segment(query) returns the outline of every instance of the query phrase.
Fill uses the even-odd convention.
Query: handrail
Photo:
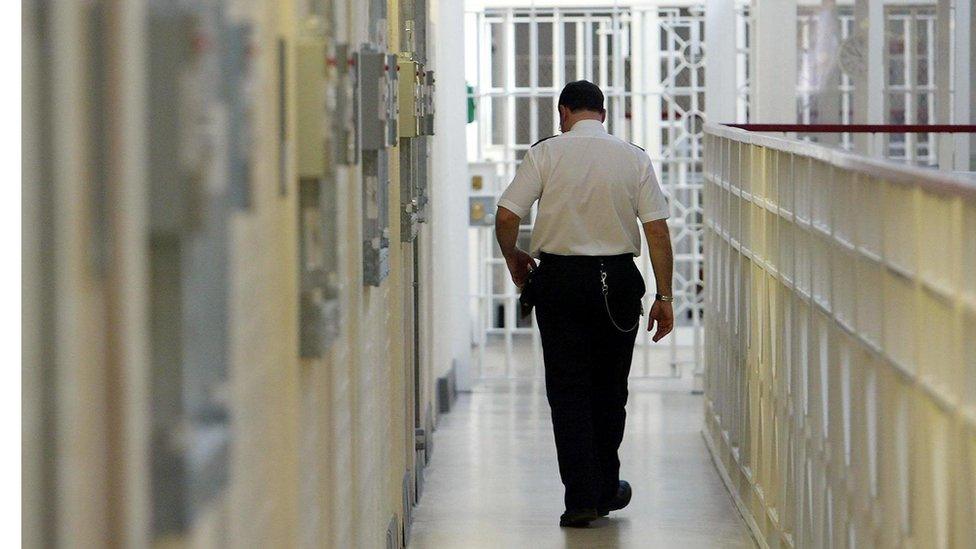
[[[789,130],[753,129],[770,127],[781,128],[814,128],[827,125],[747,124],[706,124],[705,129],[707,133],[741,142],[808,157],[845,169],[896,182],[921,185],[928,189],[941,194],[960,195],[976,198],[976,183],[970,179],[950,172],[923,168],[887,160],[868,157],[814,143],[758,133],[764,131],[802,131],[808,133],[812,130]],[[976,134],[976,126],[948,126],[959,130],[968,129]],[[942,127],[917,125],[912,127]],[[848,127],[874,127],[864,125]]]
[[[766,123],[762,124],[752,123],[736,124],[729,123],[721,125],[750,131],[765,132],[831,133],[976,133],[976,125],[928,124],[792,124]]]

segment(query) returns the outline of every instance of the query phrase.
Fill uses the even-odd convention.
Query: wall
[[[464,65],[464,43],[463,1],[435,0],[430,4],[434,23],[433,59],[438,75],[436,94],[436,113],[435,124],[432,197],[435,213],[431,220],[432,242],[436,268],[430,271],[433,294],[432,310],[437,312],[432,320],[435,333],[443,335],[433,342],[432,368],[436,376],[441,376],[456,361],[459,388],[470,388],[471,325],[468,303],[468,228],[466,132],[467,101]]]
[[[186,265],[162,261],[149,221],[154,207],[147,153],[163,144],[147,123],[150,91],[163,83],[147,81],[149,25],[147,2],[94,2],[107,19],[89,19],[80,7],[25,2],[25,59],[45,62],[25,63],[24,250],[24,546],[155,546],[382,547],[392,516],[404,520],[403,483],[411,483],[419,455],[414,451],[414,383],[420,383],[420,426],[432,424],[434,382],[455,359],[464,360],[467,342],[463,270],[429,268],[447,262],[464,246],[464,192],[452,193],[451,180],[464,181],[463,146],[446,138],[463,118],[463,82],[446,68],[438,82],[437,140],[433,143],[430,223],[422,227],[417,243],[400,243],[399,161],[396,147],[389,154],[390,275],[378,288],[363,285],[361,166],[335,166],[330,184],[335,184],[340,332],[321,358],[300,359],[298,175],[294,145],[279,159],[278,39],[285,39],[288,76],[285,142],[295,143],[297,87],[295,47],[307,1],[241,2],[220,1],[221,16],[252,25],[251,88],[235,92],[251,94],[250,204],[226,206],[223,184],[233,185],[218,159],[233,136],[215,131],[200,181],[190,180],[189,218],[226,207],[226,248],[211,261],[225,263],[226,279],[212,281],[226,297],[222,328],[190,322],[170,289],[158,282]],[[173,322],[180,315],[184,339],[222,337],[227,380],[207,389],[207,397],[227,406],[230,447],[214,494],[194,503],[184,528],[153,533],[161,509],[153,502],[162,481],[149,473],[156,454],[150,440],[161,413],[151,397],[160,393],[159,363],[187,369],[186,340],[168,342],[155,326]],[[342,0],[320,4],[335,19],[334,41],[357,45],[369,38],[370,2]],[[421,378],[413,373],[413,245],[421,247]],[[106,66],[114,68],[103,82],[105,102],[118,108],[103,115],[95,102],[73,100],[89,91]],[[386,39],[392,53],[400,42],[398,10],[407,0],[388,0]],[[90,35],[108,36],[107,62],[92,56]],[[451,17],[460,21],[460,6],[449,6],[430,19],[451,29]],[[198,389],[185,371],[170,381],[177,393]],[[438,46],[432,58],[454,67],[461,55]],[[200,450],[202,439],[190,439],[187,455]],[[205,49],[213,45],[201,39],[194,45]],[[287,187],[278,188],[281,167]]]
[[[98,546],[135,545],[146,539],[148,533],[146,316],[143,299],[146,278],[144,241],[143,130],[134,122],[140,114],[139,94],[144,85],[138,60],[142,44],[134,30],[143,10],[131,5],[99,6],[107,29],[97,40],[86,40],[84,32],[93,19],[94,7],[86,5],[49,6],[26,3],[24,7],[23,200],[23,386],[23,478],[23,544],[30,547],[55,545]],[[115,153],[105,156],[89,145],[94,135]],[[102,78],[86,61],[97,49],[101,59]]]

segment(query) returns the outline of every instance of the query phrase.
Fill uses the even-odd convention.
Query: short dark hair
[[[604,95],[598,86],[591,82],[584,80],[578,80],[565,85],[559,96],[558,105],[566,106],[572,113],[581,110],[588,110],[600,113],[605,112],[604,105]]]

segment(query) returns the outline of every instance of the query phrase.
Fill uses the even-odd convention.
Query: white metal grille
[[[936,11],[934,6],[918,6],[914,7],[887,7],[885,17],[885,110],[886,124],[935,124],[935,108],[936,86],[935,53]],[[932,166],[937,164],[934,136],[929,134],[894,134],[888,137],[885,156],[892,159]]]
[[[698,363],[701,320],[701,142],[704,120],[704,55],[703,10],[701,6],[688,8],[614,8],[587,10],[550,8],[496,9],[468,13],[466,22],[474,68],[469,72],[478,116],[469,133],[471,170],[482,186],[472,194],[497,197],[510,181],[519,162],[533,142],[557,132],[556,100],[565,81],[589,79],[602,87],[606,97],[608,131],[647,149],[671,203],[671,221],[675,258],[676,334],[670,338],[667,361],[652,360],[650,338],[643,329],[638,339],[633,376],[678,376],[683,363]],[[473,301],[482,377],[540,374],[540,347],[533,321],[517,319],[517,296],[489,227],[472,229]],[[536,360],[530,367],[516,359],[520,346],[533,350]],[[648,276],[652,272],[646,252],[638,263]],[[534,211],[520,236],[526,247]],[[500,351],[490,357],[492,347]]]

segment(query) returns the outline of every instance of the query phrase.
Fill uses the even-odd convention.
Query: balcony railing
[[[705,128],[705,371],[706,440],[733,496],[760,542],[775,547],[970,547],[976,537],[976,185],[962,176],[859,156],[802,141],[715,125]]]
[[[967,170],[970,153],[970,134],[976,133],[976,125],[913,124],[909,125],[889,124],[884,125],[876,124],[847,125],[841,124],[727,124],[728,127],[757,132],[774,132],[809,141],[816,141],[828,144],[831,140],[836,145],[849,150],[856,148],[858,152],[870,157],[887,159],[902,163],[926,167],[936,167],[950,172],[962,164]]]

